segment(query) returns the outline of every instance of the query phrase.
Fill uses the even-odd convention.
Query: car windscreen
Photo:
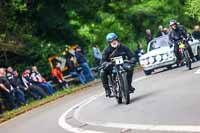
[[[165,47],[170,45],[168,37],[160,37],[162,38],[157,38],[153,40],[149,43],[149,51],[150,51],[161,48],[161,47]]]

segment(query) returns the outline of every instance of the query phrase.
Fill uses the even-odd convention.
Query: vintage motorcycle
[[[108,62],[101,65],[100,69],[106,69],[108,67],[112,66],[112,71],[111,71],[109,76],[108,77],[109,81],[109,86],[112,93],[112,96],[110,97],[115,97],[117,101],[118,104],[122,103],[123,100],[126,104],[129,104],[130,102],[130,95],[129,88],[127,80],[127,70],[129,70],[133,68],[134,64],[132,61],[127,60],[123,60],[123,57],[121,56],[117,57],[115,57],[111,59],[111,62]]]

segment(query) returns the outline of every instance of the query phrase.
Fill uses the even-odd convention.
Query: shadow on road
[[[151,73],[154,75],[164,72],[169,70],[171,69],[165,69],[155,72]]]
[[[190,69],[193,70],[200,68],[200,66],[195,66]],[[186,66],[185,67],[184,71],[187,71],[185,72],[190,71]]]
[[[191,68],[193,69],[191,70],[196,69],[200,68],[200,66],[196,66]]]
[[[161,93],[163,91],[161,90],[157,90],[157,91],[146,93],[148,94],[144,94],[136,97],[133,96],[134,98],[130,100],[130,103],[134,103],[140,101],[149,97],[151,97]]]
[[[154,72],[153,71],[153,75],[154,75],[168,71],[174,70],[175,69],[179,67],[175,66],[172,66],[170,69],[166,68],[162,68],[162,70]]]

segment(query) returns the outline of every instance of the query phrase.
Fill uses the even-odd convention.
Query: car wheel
[[[170,69],[168,70],[172,69],[172,67],[170,64],[168,67],[167,65],[167,69]]]
[[[144,70],[145,75],[151,75],[152,71],[150,70],[146,71]]]
[[[200,47],[198,47],[197,50],[197,59],[200,60]]]

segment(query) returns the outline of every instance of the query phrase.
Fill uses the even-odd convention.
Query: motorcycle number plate
[[[122,57],[121,55],[120,57],[116,57],[112,59],[116,62],[114,63],[118,65],[120,64],[123,64],[124,62],[123,58]]]

